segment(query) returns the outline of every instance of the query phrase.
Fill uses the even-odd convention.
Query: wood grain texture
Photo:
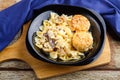
[[[94,70],[96,71],[81,71],[72,73],[59,76],[46,79],[42,79],[45,80],[120,80],[120,71],[98,71]],[[0,71],[0,80],[40,80],[38,79],[37,79],[32,71]]]

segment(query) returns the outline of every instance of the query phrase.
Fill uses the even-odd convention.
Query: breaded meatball
[[[90,23],[88,19],[84,16],[80,15],[74,15],[71,21],[72,26],[70,27],[72,27],[72,31],[83,31],[87,32],[88,31],[90,27]]]
[[[73,47],[77,50],[83,52],[87,51],[92,48],[93,42],[93,38],[91,33],[89,32],[76,32],[73,37],[72,42]]]

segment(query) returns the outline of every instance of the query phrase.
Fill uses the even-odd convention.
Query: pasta
[[[41,25],[39,29],[41,29],[36,32],[36,37],[34,38],[35,44],[39,49],[42,49],[49,54],[50,58],[58,60],[57,59],[64,61],[76,60],[80,60],[84,58],[85,56],[83,52],[85,51],[83,51],[81,52],[75,48],[74,47],[72,43],[73,37],[76,32],[71,23],[72,23],[73,16],[68,16],[64,14],[63,13],[60,17],[57,13],[51,12],[50,14],[50,18],[47,20],[43,20],[43,25]],[[91,45],[89,46],[92,46],[92,42]],[[87,29],[88,31],[88,28]],[[76,46],[76,43],[75,44]],[[89,51],[89,48],[88,49]]]

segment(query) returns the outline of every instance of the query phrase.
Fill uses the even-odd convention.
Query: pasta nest
[[[48,20],[44,20],[43,23],[43,24],[36,33],[36,37],[34,38],[35,44],[39,49],[42,49],[49,54],[49,58],[57,60],[59,59],[63,61],[78,60],[80,60],[84,58],[85,56],[83,52],[88,51],[90,49],[92,49],[93,39],[91,33],[87,32],[90,26],[90,23],[86,17],[79,15],[70,16],[63,14],[60,17],[57,13],[51,12],[50,14],[50,18]],[[79,23],[75,23],[76,20]],[[87,43],[84,42],[88,41],[87,42]],[[84,32],[81,32],[82,31]]]

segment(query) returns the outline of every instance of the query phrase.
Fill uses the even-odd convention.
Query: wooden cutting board
[[[38,79],[42,79],[50,77],[64,74],[74,72],[80,70],[86,69],[98,66],[106,64],[110,62],[110,48],[108,39],[106,36],[106,40],[104,49],[102,53],[97,60],[93,62],[90,64],[83,66],[63,66],[51,64],[44,62],[41,61],[36,59],[30,55],[30,54],[27,50],[25,42],[25,39],[26,35],[30,22],[26,24],[23,27],[23,31],[20,38],[13,44],[4,49],[1,53],[0,51],[0,62],[6,61],[7,60],[16,59],[21,60],[29,64],[35,73],[38,78]]]

